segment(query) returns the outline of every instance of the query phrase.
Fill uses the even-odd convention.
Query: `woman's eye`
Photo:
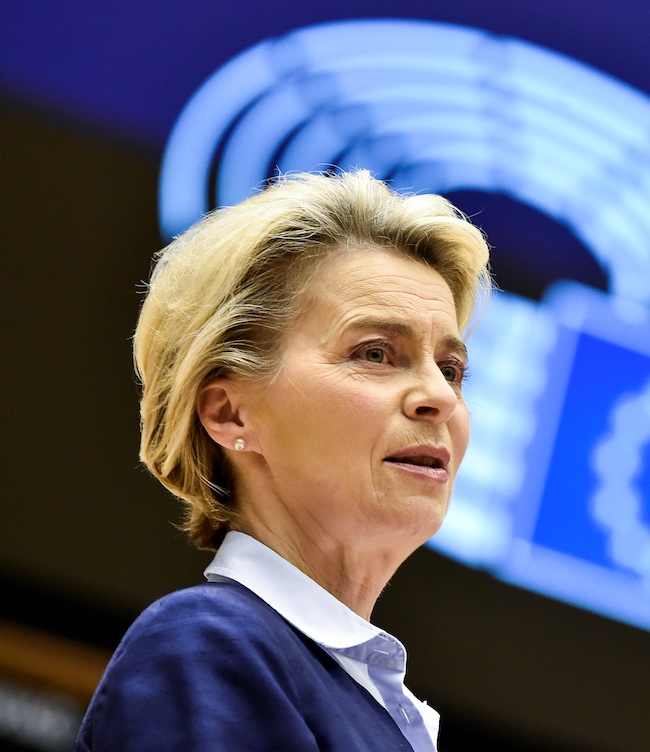
[[[465,370],[463,366],[454,364],[441,364],[440,367],[441,372],[447,381],[454,383],[462,383],[465,374]]]
[[[364,351],[364,356],[366,360],[373,363],[380,364],[384,363],[386,359],[386,354],[383,349],[377,348],[369,348]]]
[[[354,360],[375,365],[388,366],[396,366],[396,353],[391,343],[378,340],[376,341],[371,341],[358,345],[354,351],[352,356]]]

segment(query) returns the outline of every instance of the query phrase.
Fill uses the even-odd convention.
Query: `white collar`
[[[322,646],[334,650],[343,650],[355,647],[379,638],[391,647],[390,653],[405,669],[406,651],[398,640],[359,616],[317,583],[270,548],[250,536],[240,532],[229,531],[212,561],[205,571],[205,576],[210,580],[212,575],[221,575],[239,582],[264,600],[287,621],[308,637]]]

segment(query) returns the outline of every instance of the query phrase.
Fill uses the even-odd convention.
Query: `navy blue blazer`
[[[79,732],[74,752],[414,752],[388,712],[320,647],[285,621],[280,615],[247,588],[225,577],[218,580],[174,593],[151,605],[133,624],[118,647],[94,695]]]

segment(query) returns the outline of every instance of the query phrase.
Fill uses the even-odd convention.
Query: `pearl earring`
[[[237,438],[234,442],[234,449],[239,452],[244,450],[246,446],[246,441],[242,438]]]

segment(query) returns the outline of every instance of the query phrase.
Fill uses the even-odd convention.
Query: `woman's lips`
[[[450,458],[450,453],[445,447],[432,445],[419,445],[405,448],[388,457],[384,461],[422,480],[433,481],[437,483],[445,483],[449,480],[448,469]]]
[[[446,469],[439,467],[430,467],[421,465],[417,465],[398,461],[389,461],[389,464],[422,480],[429,481],[433,481],[437,483],[444,483],[448,481],[448,473]]]

